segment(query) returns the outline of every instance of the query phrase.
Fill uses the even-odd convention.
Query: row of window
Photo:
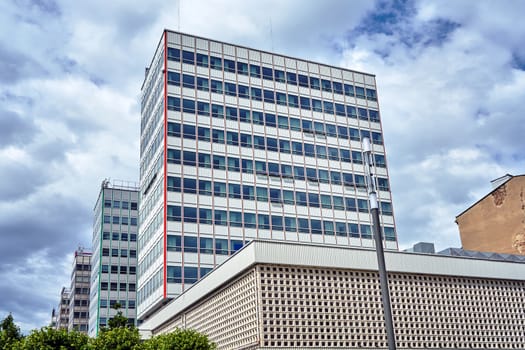
[[[188,139],[231,145],[276,152],[299,155],[346,162],[352,162],[362,164],[362,153],[358,151],[352,151],[345,149],[341,149],[334,147],[328,147],[323,144],[313,144],[304,142],[287,140],[248,134],[234,131],[225,131],[221,129],[214,129],[198,126],[168,122],[168,136],[181,137]],[[377,166],[382,167],[386,166],[384,155],[374,154],[374,159]]]
[[[167,212],[167,220],[172,221],[189,223],[210,224],[236,227],[253,228],[269,230],[305,233],[330,235],[347,236],[358,238],[371,238],[372,236],[370,225],[363,224],[359,225],[352,223],[336,222],[325,220],[312,219],[292,217],[285,217],[278,215],[257,214],[253,213],[229,211],[213,209],[173,206],[175,205],[168,205]],[[383,230],[385,240],[395,240],[394,227],[384,227]]]
[[[379,122],[379,115],[378,111],[364,108],[357,108],[353,106],[313,99],[301,96],[300,101],[302,103],[296,105],[294,102],[286,102],[286,94],[272,91],[273,90],[264,90],[266,98],[252,97],[253,100],[263,100],[269,103],[276,103],[282,105],[287,105],[291,107],[299,107],[305,110],[310,110],[343,116],[350,118],[358,118],[362,120],[368,120],[372,122]],[[172,96],[168,96],[168,109],[174,111],[182,111],[188,113],[209,116],[211,111],[212,117],[223,117],[225,109],[228,119],[235,120],[241,120],[244,118],[241,114],[237,108],[228,106],[225,108],[221,105],[211,104],[207,101],[197,101],[190,99],[182,99]],[[285,99],[278,100],[272,98],[273,94],[278,97],[282,96]],[[288,95],[288,101],[290,96],[297,97],[293,95]],[[244,121],[249,122],[249,119]]]
[[[138,206],[138,202],[119,201],[115,200],[111,201],[112,200],[104,200],[104,206],[105,208],[126,209],[137,210]]]
[[[104,224],[108,224],[113,223],[111,224],[117,225],[121,224],[122,225],[126,225],[137,226],[137,218],[135,217],[131,217],[129,218],[124,216],[122,217],[118,216],[114,216],[104,215],[104,219],[103,220]]]
[[[313,168],[268,162],[217,155],[212,155],[204,153],[198,153],[190,151],[182,151],[174,149],[168,149],[167,162],[171,164],[181,164],[189,166],[197,166],[203,168],[211,168],[219,170],[226,170],[251,174],[265,175],[292,179],[304,181],[307,180],[311,182],[330,183],[334,185],[365,187],[365,179],[363,175],[318,169]],[[377,176],[378,187],[380,190],[389,191],[389,186],[388,179]]]
[[[381,133],[377,132],[371,132],[367,130],[362,130],[355,128],[349,128],[343,125],[338,125],[305,119],[302,119],[269,113],[264,113],[257,111],[242,109],[237,109],[234,107],[226,107],[226,118],[232,120],[237,120],[242,122],[251,123],[258,125],[264,125],[268,127],[275,127],[286,130],[301,131],[305,133],[325,136],[338,137],[341,139],[349,139],[355,141],[361,141],[361,138],[368,137],[375,144],[382,145],[383,141]],[[212,105],[212,109],[217,113],[213,113],[213,117],[224,118],[224,110],[218,105]]]
[[[112,232],[110,235],[110,232],[103,232],[102,239],[104,240],[108,240],[119,241],[117,240],[124,241],[135,242],[137,239],[137,234],[130,234],[126,233]]]
[[[210,55],[183,50],[169,47],[167,52],[168,60],[177,61],[192,65],[219,70],[223,70],[226,72],[235,73],[256,78],[261,78],[287,84],[309,88],[315,90],[320,90],[337,94],[366,99],[375,101],[377,98],[376,90],[335,81],[294,73],[296,72],[286,71],[228,59]]]
[[[108,319],[106,317],[100,317],[99,321],[100,327],[106,327],[107,325]],[[130,326],[135,324],[135,319],[133,318],[128,318],[127,320],[127,324],[130,325]],[[110,318],[109,319],[110,320],[114,319],[112,318],[114,317]]]
[[[136,285],[135,283],[131,283],[127,284],[128,283],[124,283],[110,282],[112,283],[106,282],[101,282],[100,285],[101,290],[105,291],[109,290],[114,291],[125,291],[134,292],[136,289]]]
[[[243,247],[244,244],[242,240],[232,240],[228,241],[227,239],[212,238],[202,237],[199,239],[193,236],[186,236],[182,237],[177,235],[167,235],[167,250],[172,251],[190,253],[215,254],[220,255],[229,255],[234,253]]]
[[[200,268],[196,267],[184,266],[184,269],[180,266],[167,266],[167,283],[195,283],[199,279],[204,277],[208,273],[213,269],[209,268],[202,267]],[[184,275],[182,274],[184,271]]]
[[[111,249],[111,256],[114,257],[125,257],[136,258],[137,256],[137,251],[133,249],[129,249],[129,255],[127,249]],[[102,256],[110,256],[110,248],[103,248],[102,251]]]
[[[257,187],[252,185],[243,185],[232,183],[226,183],[217,181],[199,180],[192,178],[184,178],[168,176],[167,183],[167,190],[173,192],[180,192],[220,197],[226,197],[247,200],[254,200],[268,202],[301,206],[319,207],[330,209],[353,211],[368,212],[368,200],[349,197],[333,196],[323,194],[286,190],[278,188]],[[381,213],[384,215],[392,215],[392,205],[388,202],[380,202]]]
[[[120,305],[121,310],[126,308],[133,309],[137,306],[135,300],[109,300],[108,304],[108,300],[104,299],[100,299],[100,307],[103,308],[107,308],[109,304],[110,308],[114,308],[118,302]]]
[[[102,273],[107,273],[118,274],[118,273],[122,274],[126,274],[135,275],[136,273],[136,266],[129,266],[129,267],[125,265],[102,265],[101,268]]]

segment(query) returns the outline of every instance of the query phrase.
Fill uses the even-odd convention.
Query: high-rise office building
[[[372,247],[371,221],[365,184],[361,139],[365,136],[371,138],[385,245],[387,249],[398,249],[374,75],[174,32],[164,31],[151,63],[147,69],[142,89],[141,110],[140,204],[138,317],[145,319],[168,299],[178,295],[253,238],[282,240],[362,247]]]
[[[81,246],[75,251],[74,256],[71,278],[71,284],[69,296],[69,315],[68,330],[77,330],[87,334],[88,330],[89,312],[90,290],[91,259],[92,253],[85,251]],[[65,293],[63,289],[62,294]]]
[[[138,189],[135,183],[116,181],[110,182],[106,180],[102,182],[99,195],[94,210],[92,271],[91,276],[91,289],[89,313],[89,336],[96,336],[101,327],[107,326],[108,322],[117,312],[116,306],[119,305],[123,315],[128,318],[130,324],[136,324],[136,283],[137,249]]]

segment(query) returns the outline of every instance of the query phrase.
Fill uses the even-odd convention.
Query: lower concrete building
[[[60,294],[60,301],[57,310],[53,309],[52,322],[51,328],[52,327],[56,329],[68,329],[69,317],[70,289],[63,287]]]
[[[375,250],[370,249],[256,240],[251,242],[204,278],[142,323],[141,331],[148,336],[171,332],[177,328],[191,328],[206,334],[222,349],[287,349],[291,348],[312,349],[371,349],[386,348],[387,344]],[[524,299],[525,295],[525,266],[523,262],[489,260],[474,258],[387,251],[385,255],[389,278],[395,334],[398,348],[492,348],[515,349],[525,347]]]
[[[88,330],[89,312],[90,288],[91,260],[92,253],[84,251],[84,249],[80,247],[75,251],[71,277],[71,286],[69,296],[69,315],[68,330],[76,330],[87,334]]]

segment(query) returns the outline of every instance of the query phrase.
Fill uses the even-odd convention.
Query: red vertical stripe
[[[163,182],[164,192],[163,190],[164,198],[163,217],[164,233],[163,240],[164,242],[163,247],[164,258],[163,271],[163,297],[167,299],[167,32],[165,29],[164,34],[164,77],[163,75],[164,83],[164,156],[164,171]]]

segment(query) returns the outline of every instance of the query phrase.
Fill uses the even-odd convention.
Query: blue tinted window
[[[239,109],[239,120],[242,122],[251,122],[251,118],[250,111],[248,110],[243,109]]]
[[[224,156],[214,155],[213,156],[213,168],[219,170],[226,170],[226,159]]]
[[[351,161],[351,154],[349,150],[344,149],[340,149],[340,151],[341,161],[350,163]]]
[[[228,255],[228,240],[224,239],[215,239],[215,254],[224,255]]]
[[[350,139],[356,141],[360,141],[360,133],[358,129],[353,128],[349,128],[349,131]]]
[[[274,91],[270,90],[264,90],[264,101],[270,103],[274,103]]]
[[[376,167],[386,167],[386,163],[384,155],[375,154],[374,157]]]
[[[297,74],[296,74],[292,72],[286,72],[286,79],[288,84],[297,85]]]
[[[204,195],[212,195],[212,185],[211,181],[203,180],[199,180],[199,194]]]
[[[352,106],[348,106],[347,104],[346,109],[347,117],[352,118],[357,118],[357,115],[356,108]]]
[[[248,75],[249,73],[248,68],[248,64],[243,62],[237,62],[237,73],[243,75]]]
[[[273,80],[273,70],[271,68],[267,67],[262,67],[262,71],[263,79]]]
[[[198,269],[197,267],[193,267],[185,266],[184,269],[184,283],[195,283],[198,279]]]
[[[359,119],[366,120],[368,120],[368,114],[366,109],[364,108],[358,108],[358,113]]]
[[[184,188],[184,192],[187,193],[191,193],[196,194],[197,192],[197,183],[196,179],[188,178],[184,178],[183,182]]]
[[[348,231],[351,237],[355,237],[358,238],[359,236],[359,227],[358,225],[353,223],[349,223],[348,226]]]
[[[167,220],[170,221],[181,221],[181,208],[180,206],[176,206],[168,205],[167,210]]]
[[[255,214],[249,213],[244,213],[244,227],[247,228],[256,228],[256,218]]]
[[[276,118],[274,114],[266,113],[265,116],[265,125],[271,127],[276,127]]]
[[[332,86],[331,81],[323,79],[321,80],[322,90],[328,92],[332,92]]]
[[[200,54],[202,53],[197,53],[196,57],[197,65],[203,67],[208,67],[209,59],[208,60],[208,55]]]
[[[283,231],[283,217],[281,216],[272,215],[271,218],[271,220],[272,230]]]
[[[238,146],[238,141],[239,137],[237,132],[235,132],[227,131],[226,137],[227,143],[227,144],[231,145]]]
[[[227,224],[227,212],[222,210],[215,210],[214,213],[214,224],[217,225],[221,225],[226,226]],[[220,241],[218,240],[217,240],[215,241]],[[219,254],[219,252],[216,253]]]
[[[197,89],[199,90],[208,92],[209,90],[209,80],[205,78],[197,77]]]
[[[322,112],[322,103],[321,101],[316,99],[312,99],[312,110],[320,112]]]
[[[222,58],[213,56],[210,56],[210,66],[212,69],[221,70],[222,70]]]
[[[277,104],[286,106],[287,104],[287,97],[285,93],[280,92],[276,92],[275,96],[276,102]]]
[[[210,112],[210,106],[208,102],[204,102],[198,101],[197,106],[197,112],[200,116],[201,115],[209,116]]]
[[[197,223],[197,210],[196,208],[188,207],[184,207],[184,222],[195,223]]]
[[[180,150],[168,149],[167,160],[168,163],[176,164],[180,164],[181,162],[181,152]]]
[[[297,191],[295,192],[296,200],[296,204],[299,206],[306,206],[308,205],[307,200],[307,194],[304,192]]]
[[[238,184],[229,184],[228,187],[228,194],[230,198],[235,198],[240,199],[241,197],[241,186]]]
[[[294,166],[294,178],[297,180],[305,180],[305,175],[304,168],[302,167]]]
[[[242,194],[242,198],[248,200],[254,200],[255,198],[255,196],[254,187],[249,185],[243,185],[242,188],[243,193]]]
[[[168,110],[176,111],[180,111],[180,98],[172,97],[173,96],[168,96],[168,107],[167,105]]]
[[[300,131],[301,129],[300,120],[296,118],[290,117],[290,129],[293,130]]]
[[[315,193],[308,193],[308,202],[309,206],[314,207],[319,207],[319,195]]]
[[[194,52],[186,51],[184,49],[182,57],[183,59],[183,63],[185,63],[193,65],[194,63],[194,58],[195,54]]]
[[[226,118],[232,120],[238,120],[238,112],[237,108],[231,107],[226,107]]]
[[[372,238],[372,233],[370,225],[366,225],[362,224],[360,225],[361,237],[364,238]]]
[[[266,140],[266,148],[268,151],[272,151],[276,152],[278,151],[277,140],[278,139],[267,137]]]
[[[355,198],[347,197],[345,199],[346,210],[349,211],[357,211]]]
[[[260,66],[255,65],[251,64],[250,65],[250,76],[253,77],[260,78],[261,76],[261,70]]]
[[[168,122],[168,130],[167,132],[168,136],[179,137],[181,136],[181,128],[180,124],[171,122]]]
[[[379,122],[379,115],[378,111],[373,110],[369,110],[370,121],[375,122]]]
[[[310,219],[311,229],[311,233],[314,234],[322,234],[322,225],[320,220],[316,220],[312,219],[311,221]]]
[[[235,227],[242,227],[242,213],[238,212],[235,212],[231,211],[233,212],[229,212],[229,216],[230,226]]]
[[[291,107],[299,107],[299,100],[298,96],[293,95],[289,94],[288,97],[288,105]]]
[[[235,73],[236,69],[235,65],[235,61],[228,59],[224,59],[224,69],[226,72],[230,72]]]
[[[319,79],[314,77],[310,77],[309,79],[310,83],[310,88],[313,89],[319,90],[320,88],[320,81]]]
[[[286,82],[285,75],[284,71],[278,70],[276,70],[278,69],[274,70],[274,75],[275,81],[284,83]]]
[[[365,91],[363,87],[356,86],[355,89],[355,93],[356,97],[365,99]]]
[[[198,159],[199,163],[199,167],[207,168],[211,168],[211,156],[208,154],[199,153]]]
[[[195,126],[191,125],[185,125],[187,124],[183,125],[183,134],[184,138],[195,139],[196,137],[196,133]]]
[[[242,98],[248,98],[250,97],[249,92],[249,87],[247,86],[242,85],[238,85],[238,96]]]
[[[212,218],[213,218],[211,209],[206,209],[202,208],[200,209],[199,210],[199,223],[204,224],[212,224]],[[201,240],[201,250],[203,246]]]
[[[373,101],[377,100],[377,98],[376,91],[372,89],[366,89],[366,96],[368,100],[373,100]]]
[[[223,92],[223,88],[222,81],[213,80],[213,78],[210,83],[211,89],[211,91],[217,93],[222,94]]]
[[[168,60],[180,61],[180,51],[181,50],[169,47],[168,48],[167,54]]]
[[[329,221],[323,221],[323,231],[325,235],[334,235],[334,226],[333,222]]]
[[[302,218],[298,218],[297,223],[298,221],[298,228],[300,233],[310,233],[309,224],[309,220],[307,219]]]
[[[305,109],[309,110],[311,109],[310,100],[310,99],[306,97],[300,96],[300,107],[301,109]]]
[[[334,106],[332,102],[330,101],[323,101],[323,111],[326,113],[333,114],[334,112]]]
[[[343,104],[335,103],[335,111],[336,115],[345,116],[346,116],[346,112],[345,107]]]
[[[299,82],[299,86],[305,87],[309,87],[308,77],[305,75],[298,74]]]
[[[355,163],[362,164],[363,160],[362,159],[362,153],[358,151],[352,151],[352,161]]]
[[[212,104],[212,115],[213,117],[224,118],[224,107],[220,105],[218,105]]]
[[[225,82],[224,85],[225,94],[228,95],[232,96],[236,96],[237,95],[236,90],[236,84],[232,83]]]
[[[175,72],[168,71],[168,76],[167,80],[168,84],[173,85],[180,86],[180,74]]]
[[[261,101],[262,99],[262,90],[258,88],[251,87],[250,90],[250,95],[253,100]]]
[[[195,100],[183,99],[183,112],[190,113],[195,113]]]
[[[269,215],[261,214],[259,214],[257,215],[258,219],[258,228],[261,229],[270,229],[270,222]]]
[[[196,164],[196,154],[195,152],[187,151],[183,151],[183,164],[186,165],[191,166],[195,166]]]
[[[290,141],[286,140],[279,140],[279,152],[285,153],[289,153],[291,152]]]
[[[224,130],[214,129],[212,131],[212,141],[215,143],[219,143],[224,144]]]
[[[298,155],[303,155],[303,144],[299,142],[292,141],[292,153]]]
[[[344,94],[347,96],[353,97],[354,95],[354,89],[353,85],[345,84],[344,85]]]
[[[167,269],[167,282],[170,283],[182,283],[182,274],[181,267],[179,266],[168,266]]]
[[[334,93],[341,94],[342,96],[343,92],[343,84],[339,82],[332,82],[333,88]]]

